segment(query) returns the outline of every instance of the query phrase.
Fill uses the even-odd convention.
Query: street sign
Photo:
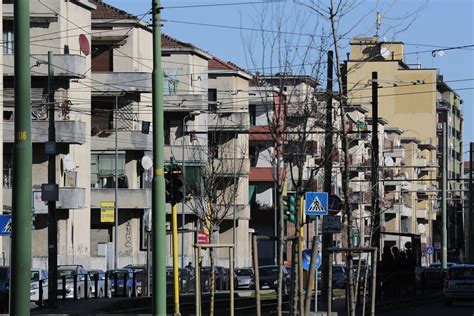
[[[308,270],[310,269],[310,265],[312,253],[312,249],[310,248],[306,249],[302,252],[302,266],[304,270]],[[319,268],[321,265],[321,256],[319,252],[318,253],[316,259],[316,269],[320,269]]]
[[[341,231],[341,217],[339,216],[329,215],[324,217],[323,218],[323,233],[340,233]]]
[[[432,246],[428,246],[426,249],[426,253],[429,254],[433,254],[434,250]]]
[[[12,234],[12,222],[11,215],[0,215],[0,236],[11,236]]]
[[[306,200],[305,205],[305,214],[310,216],[327,215],[328,213],[328,194],[325,192],[306,192],[305,199]]]
[[[100,222],[103,223],[114,223],[115,221],[115,204],[113,201],[109,202],[105,202],[101,202],[100,205],[101,209],[100,216]]]
[[[205,245],[210,243],[209,238],[209,234],[205,231],[207,230],[198,230],[197,233],[197,240],[196,244]]]

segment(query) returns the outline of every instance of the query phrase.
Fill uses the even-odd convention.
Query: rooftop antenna
[[[378,13],[377,11],[376,20],[376,32],[375,36],[378,37],[379,32],[382,22],[382,18],[379,11]]]

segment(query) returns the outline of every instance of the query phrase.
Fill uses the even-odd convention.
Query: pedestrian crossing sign
[[[324,192],[306,192],[305,197],[305,214],[312,216],[320,216],[328,214],[328,193]]]

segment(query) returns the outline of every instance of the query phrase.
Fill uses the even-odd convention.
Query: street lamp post
[[[184,229],[185,225],[185,210],[186,188],[187,183],[186,180],[185,155],[185,145],[186,123],[186,119],[190,119],[200,115],[202,112],[194,110],[188,113],[187,115],[183,117],[182,124],[182,134],[183,132],[182,139],[182,175],[184,183],[183,189],[184,197],[182,203],[182,230]],[[181,251],[181,263],[183,269],[185,267],[184,244],[184,231],[182,231],[181,245],[182,250]]]

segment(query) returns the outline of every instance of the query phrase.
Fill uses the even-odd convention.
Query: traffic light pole
[[[180,307],[179,286],[179,281],[178,258],[178,231],[177,227],[178,223],[177,218],[177,207],[175,203],[172,203],[172,215],[173,251],[173,269],[174,295],[174,311],[175,311],[174,315],[180,315]]]
[[[32,201],[31,197],[32,187],[32,151],[31,128],[30,93],[31,82],[29,64],[30,66],[30,31],[29,0],[15,0],[14,5],[14,95],[15,109],[13,162],[12,219],[12,240],[10,296],[11,300],[10,315],[30,315],[31,257],[31,251]]]
[[[324,177],[323,190],[329,194],[331,194],[332,177],[332,166],[333,136],[333,118],[332,113],[333,109],[332,104],[333,80],[333,51],[328,51],[327,80],[327,88],[328,98],[326,102],[326,117],[325,146]],[[332,246],[333,239],[332,234],[322,232],[322,275],[328,275],[331,266],[328,248]],[[322,278],[322,282],[321,295],[323,302],[326,302],[328,297],[328,278]]]
[[[57,230],[56,207],[56,201],[48,201],[48,280],[48,303],[50,307],[56,307],[57,293]],[[56,184],[56,143],[55,120],[54,84],[53,52],[49,50],[48,55],[48,117],[49,121],[48,136],[48,142],[54,150],[54,153],[49,153],[48,162],[48,185]]]
[[[469,168],[469,179],[468,214],[468,230],[469,234],[468,241],[468,255],[469,263],[474,263],[474,195],[474,188],[473,177],[474,169],[473,171],[474,163],[473,158],[474,148],[474,142],[470,142]]]
[[[161,9],[159,0],[152,0],[153,43],[153,61],[152,84],[153,137],[153,157],[154,173],[152,191],[152,245],[153,249],[152,258],[153,265],[152,304],[152,315],[166,316],[166,213],[165,190],[164,167],[164,119],[163,96],[163,73],[161,63],[161,26],[160,11]]]

